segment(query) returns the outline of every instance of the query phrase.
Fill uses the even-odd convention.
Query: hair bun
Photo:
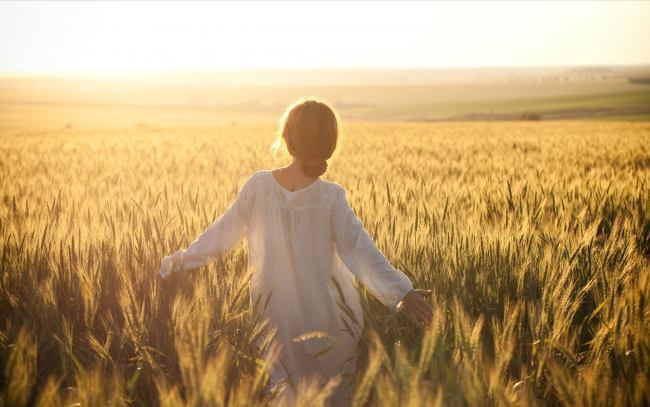
[[[303,161],[303,169],[305,173],[309,176],[317,177],[323,175],[327,171],[328,165],[326,159],[322,158],[314,158]]]

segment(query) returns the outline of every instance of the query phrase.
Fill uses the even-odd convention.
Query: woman
[[[319,179],[327,170],[327,161],[336,149],[339,133],[339,122],[336,112],[326,101],[304,97],[288,107],[282,118],[275,149],[284,144],[293,159],[287,167],[255,173],[245,182],[232,205],[185,250],[180,250],[162,260],[159,277],[166,280],[173,273],[202,266],[216,260],[237,246],[244,238],[248,238],[251,301],[262,298],[259,304],[267,304],[264,309],[255,309],[277,329],[274,339],[280,350],[271,373],[271,383],[285,379],[290,384],[280,397],[289,403],[295,396],[296,385],[302,380],[315,378],[325,381],[337,376],[355,373],[355,352],[363,326],[363,317],[356,285],[356,278],[386,305],[394,309],[405,305],[415,323],[432,321],[432,309],[424,298],[430,295],[430,291],[414,290],[411,282],[401,271],[394,269],[377,248],[348,203],[345,191],[341,186]],[[347,379],[343,379],[328,400],[333,405],[349,405],[349,390]],[[315,357],[328,346],[335,346],[323,355]]]

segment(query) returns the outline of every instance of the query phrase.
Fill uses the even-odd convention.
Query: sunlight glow
[[[311,2],[170,2],[86,2],[82,3],[4,2],[0,4],[0,71],[26,72],[51,71],[110,71],[115,70],[346,67],[447,67],[650,64],[650,3],[646,2],[370,2],[331,3]]]

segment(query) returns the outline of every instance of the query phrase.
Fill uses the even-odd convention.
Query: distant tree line
[[[535,112],[524,112],[519,116],[519,120],[526,120],[533,121],[537,121],[542,119],[540,114]]]
[[[628,79],[630,83],[649,84],[650,84],[650,77],[630,77]]]

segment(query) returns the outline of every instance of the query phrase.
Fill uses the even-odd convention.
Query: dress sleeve
[[[333,236],[338,254],[345,265],[360,281],[368,289],[385,305],[394,309],[399,309],[403,298],[414,288],[409,278],[400,271],[395,269],[378,249],[370,236],[365,230],[361,221],[355,215],[346,198],[344,190],[340,190],[333,209],[331,223]]]
[[[245,210],[250,193],[250,178],[240,190],[233,204],[220,216],[186,249],[179,250],[162,260],[159,273],[166,280],[172,273],[200,267],[215,261],[236,247],[247,236],[248,225]]]

